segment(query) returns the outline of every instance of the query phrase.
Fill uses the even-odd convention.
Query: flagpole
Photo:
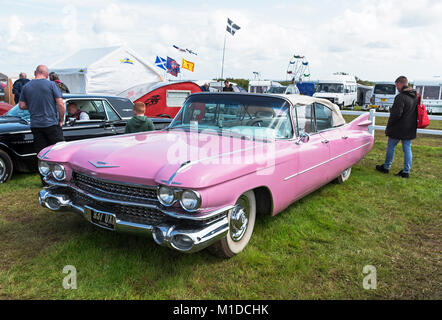
[[[225,33],[224,42],[223,51],[222,66],[221,75],[221,79],[223,79],[223,73],[224,63],[225,53],[226,39],[226,35],[227,35],[226,31],[224,31]]]

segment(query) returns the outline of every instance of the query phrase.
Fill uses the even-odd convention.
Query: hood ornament
[[[95,162],[89,161],[88,162],[97,168],[114,168],[119,167],[121,166],[113,165],[108,165],[106,162],[100,161]]]

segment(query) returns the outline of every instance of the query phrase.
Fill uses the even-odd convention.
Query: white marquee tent
[[[71,93],[106,94],[111,95],[115,95],[129,88],[141,83],[163,81],[162,77],[155,69],[152,65],[146,62],[137,54],[126,47],[118,46],[116,47],[111,47],[88,49],[82,49],[50,66],[50,72],[55,71],[59,76],[61,81],[67,85]]]

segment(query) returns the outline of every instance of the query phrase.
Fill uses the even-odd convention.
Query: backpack
[[[426,128],[429,124],[429,119],[426,108],[422,102],[422,98],[419,94],[419,101],[417,107],[417,128]]]

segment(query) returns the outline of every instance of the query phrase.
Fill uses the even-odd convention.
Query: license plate
[[[115,226],[115,215],[91,209],[91,220],[93,223],[108,229],[114,230]]]
[[[382,98],[381,100],[382,102],[386,102],[388,100],[386,98]]]

